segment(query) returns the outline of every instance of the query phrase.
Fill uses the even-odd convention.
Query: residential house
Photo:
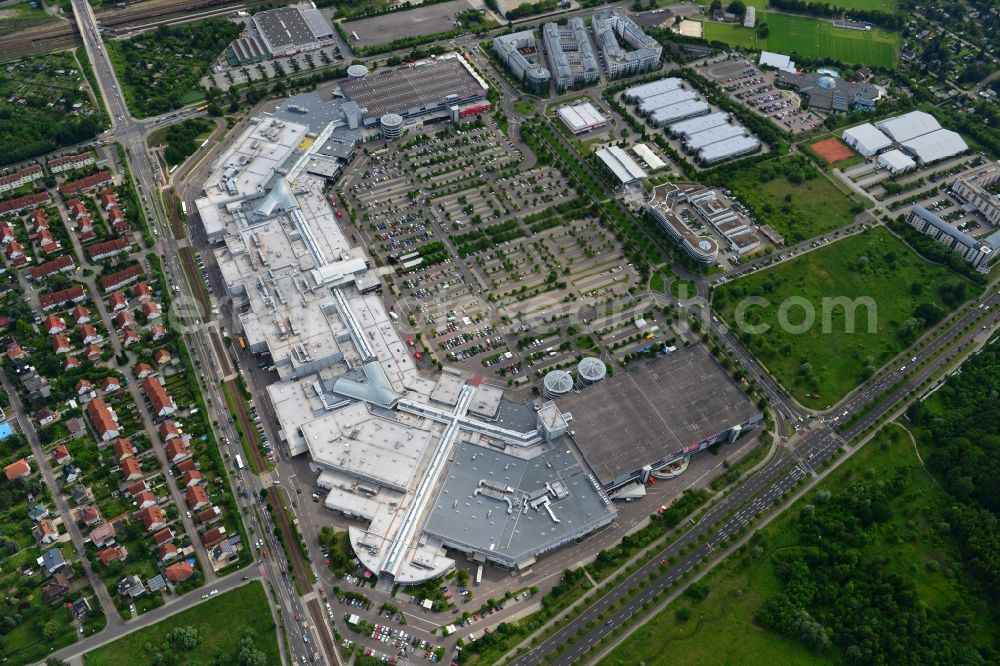
[[[58,571],[67,565],[60,548],[53,548],[43,552],[42,556],[36,559],[37,563],[47,575],[51,575]]]
[[[121,461],[120,465],[124,480],[129,481],[133,481],[143,477],[143,471],[141,466],[134,457],[128,457]]]
[[[194,512],[211,504],[207,494],[203,487],[199,485],[195,485],[188,488],[185,494],[185,499],[189,509]]]
[[[67,464],[61,468],[64,483],[69,484],[78,480],[82,474],[82,470],[78,467],[72,464]]]
[[[90,488],[82,485],[75,485],[70,490],[70,496],[77,505],[83,504],[94,501],[94,496]]]
[[[13,266],[17,267],[22,266],[28,262],[28,260],[22,245],[16,241],[12,241],[5,246],[5,255],[7,259]]]
[[[16,239],[14,230],[11,224],[6,221],[0,221],[0,244],[6,245]]]
[[[62,319],[54,315],[50,314],[44,318],[42,326],[46,334],[51,335],[59,334],[66,331],[67,327]]]
[[[208,524],[221,518],[222,510],[217,506],[213,506],[203,510],[198,513],[197,517],[199,524]]]
[[[33,530],[36,541],[42,546],[51,544],[58,540],[59,534],[58,529],[55,524],[51,519],[41,519],[35,526]]]
[[[121,338],[121,345],[126,346],[140,342],[140,336],[132,327],[127,327],[122,331]]]
[[[173,540],[174,536],[173,531],[169,528],[164,528],[153,534],[154,543],[158,546]]]
[[[163,386],[156,377],[147,377],[142,384],[145,393],[150,403],[153,414],[157,416],[167,416],[177,411],[177,407],[174,401],[167,393]]]
[[[220,526],[202,533],[202,539],[206,548],[211,548],[226,539],[228,535],[224,526]]]
[[[43,505],[39,503],[35,503],[30,506],[29,511],[29,517],[34,524],[49,516],[49,510]]]
[[[65,445],[60,444],[55,447],[54,454],[54,460],[57,465],[62,465],[72,460],[72,456]]]
[[[53,352],[57,354],[61,354],[68,353],[72,348],[72,344],[68,337],[62,334],[57,334],[52,337],[51,344]]]
[[[134,503],[139,511],[141,510],[158,504],[157,498],[155,494],[148,490],[144,490],[137,494],[134,499]]]
[[[83,421],[78,418],[71,418],[66,421],[66,426],[69,433],[70,437],[75,439],[81,437],[87,432]]]
[[[158,425],[158,433],[161,441],[168,442],[173,439],[181,436],[181,432],[174,421],[170,420],[166,420]]]
[[[64,358],[63,364],[63,370],[67,371],[78,368],[80,366],[80,362],[77,356],[69,355]]]
[[[155,326],[150,329],[150,337],[151,341],[156,342],[166,337],[168,333],[167,329],[162,326]]]
[[[86,206],[78,199],[74,198],[69,200],[67,204],[69,217],[73,221],[77,221],[84,217],[88,217],[88,212]]]
[[[98,559],[105,565],[109,565],[113,562],[119,561],[123,561],[127,558],[128,552],[124,546],[112,546],[99,551],[97,554]]]
[[[95,362],[101,359],[103,353],[101,348],[93,343],[85,346],[83,353],[85,358],[91,362]]]
[[[154,354],[154,360],[160,368],[161,367],[172,362],[172,354],[167,350],[162,348],[157,350]]]
[[[186,458],[190,458],[191,454],[183,438],[172,438],[164,446],[168,462],[175,464]]]
[[[174,559],[180,555],[179,549],[172,543],[165,543],[158,548],[158,557],[161,563]]]
[[[180,477],[180,486],[185,488],[197,485],[203,482],[204,480],[202,473],[197,470],[191,470],[184,473],[182,477]]]
[[[135,320],[131,312],[127,310],[122,310],[117,313],[114,318],[115,328],[122,329],[129,327],[134,326]]]
[[[127,308],[128,306],[126,296],[121,292],[114,292],[109,297],[107,305],[109,312],[116,313]]]
[[[38,209],[32,212],[31,219],[32,228],[31,233],[34,234],[38,234],[45,230],[49,230],[48,219],[46,211],[42,209]]]
[[[89,393],[94,390],[94,386],[89,380],[85,379],[79,379],[75,387],[76,392],[78,396],[82,396]]]
[[[113,291],[121,288],[137,280],[144,272],[141,264],[136,264],[112,274],[101,277],[98,281],[105,292]]]
[[[101,342],[102,338],[95,327],[90,324],[83,324],[80,328],[80,333],[81,343],[85,345],[90,344],[96,344]]]
[[[68,155],[52,159],[47,162],[49,169],[54,175],[62,172],[81,168],[95,163],[94,153],[89,151],[84,153],[72,155]]]
[[[43,311],[48,311],[60,306],[70,307],[70,304],[74,304],[78,303],[86,298],[85,291],[81,285],[74,285],[74,286],[47,294],[44,294],[39,297]]]
[[[162,510],[159,506],[150,506],[138,512],[139,518],[143,523],[147,532],[156,532],[166,527],[166,521],[165,516]]]
[[[65,596],[70,590],[70,582],[63,572],[56,572],[50,582],[42,588],[42,600],[49,605],[53,605],[62,601]]]
[[[193,565],[186,561],[180,561],[166,567],[164,571],[164,576],[170,583],[175,585],[188,579],[194,574],[194,569]]]
[[[129,229],[129,224],[127,219],[123,212],[117,206],[113,206],[108,212],[108,221],[114,231],[118,233],[126,233]]]
[[[62,255],[51,260],[30,268],[27,276],[29,280],[37,280],[60,273],[66,273],[73,272],[76,268],[75,263],[70,255]]]
[[[88,308],[81,305],[75,305],[71,312],[71,317],[77,325],[87,324],[91,322],[91,317]]]
[[[99,510],[96,506],[83,506],[85,507],[80,507],[77,513],[77,519],[83,522],[87,526],[92,526],[98,523],[102,520]]]
[[[133,599],[140,597],[146,592],[146,590],[140,578],[136,575],[130,575],[120,581],[116,588],[118,594],[129,597]]]
[[[128,438],[119,438],[114,441],[113,446],[116,461],[120,462],[136,454],[137,450]]]
[[[6,353],[10,360],[19,360],[27,357],[27,353],[20,347],[18,343],[13,342],[8,345]]]
[[[145,363],[138,363],[134,368],[135,375],[139,379],[143,379],[153,374],[153,369],[149,364]]]
[[[99,195],[102,207],[105,211],[109,211],[113,207],[118,205],[118,201],[114,192],[110,188],[105,188],[100,191]]]
[[[197,465],[193,458],[189,457],[176,463],[175,466],[179,473],[185,473],[197,468]]]
[[[28,167],[0,176],[0,193],[5,193],[16,189],[44,177],[44,174],[39,164],[31,164]]]
[[[125,238],[117,238],[111,240],[91,245],[88,249],[89,256],[91,261],[98,261],[116,256],[116,255],[129,252],[131,248],[132,244],[130,240]]]
[[[31,473],[31,468],[27,461],[23,458],[22,458],[4,467],[4,473],[8,481],[20,478],[27,478]]]
[[[59,186],[60,193],[65,197],[71,195],[81,192],[95,189],[100,186],[111,182],[112,178],[110,171],[105,170],[77,180],[65,182]]]
[[[122,388],[120,380],[116,377],[112,376],[108,376],[103,380],[102,387],[102,392],[108,393],[118,391]]]
[[[36,418],[40,426],[45,426],[55,422],[59,419],[59,414],[47,408],[44,408],[36,414]]]
[[[107,522],[96,526],[90,531],[89,538],[95,547],[103,547],[115,542],[116,530],[113,524]]]
[[[126,487],[125,492],[129,494],[134,499],[141,493],[149,489],[146,480],[140,480],[127,486]]]
[[[118,418],[114,411],[107,404],[103,398],[98,397],[90,401],[85,408],[85,412],[98,436],[101,441],[107,442],[120,436],[120,430],[118,424]]]
[[[91,610],[90,603],[86,597],[81,597],[72,602],[70,609],[73,617],[79,620],[88,614]]]
[[[140,302],[145,302],[153,297],[153,291],[146,282],[138,282],[132,289],[132,295],[140,300]]]
[[[46,229],[39,232],[35,237],[35,239],[41,252],[48,254],[52,254],[60,250],[62,246],[55,238],[49,230]]]
[[[159,318],[161,315],[161,308],[159,304],[153,301],[146,301],[140,306],[140,310],[147,320],[151,320]]]

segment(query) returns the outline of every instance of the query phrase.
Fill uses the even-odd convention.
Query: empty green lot
[[[812,408],[825,408],[835,403],[906,347],[930,325],[917,317],[917,308],[940,304],[939,314],[972,296],[979,288],[945,268],[925,261],[881,226],[825,246],[776,266],[723,285],[715,290],[713,306],[775,377],[803,404]],[[814,318],[812,325],[806,325],[809,312]],[[847,306],[835,299],[847,299]]]
[[[897,64],[900,41],[899,34],[880,30],[862,31],[834,28],[829,19],[821,19],[758,11],[756,20],[757,24],[768,23],[769,35],[765,38],[758,38],[756,30],[744,27],[740,24],[705,23],[704,33],[705,39],[721,41],[733,46],[813,57],[828,57],[844,63],[892,68]]]

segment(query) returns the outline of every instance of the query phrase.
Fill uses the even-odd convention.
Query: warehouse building
[[[617,10],[601,10],[593,15],[592,24],[595,40],[603,57],[605,70],[610,79],[652,70],[658,67],[662,49],[662,45],[644,32],[632,19]],[[622,43],[631,49],[623,48]]]
[[[749,134],[745,128],[740,125],[729,124],[725,124],[713,128],[692,134],[689,137],[684,143],[685,150],[691,153],[699,152],[703,148],[718,142],[739,137],[747,136]]]
[[[616,146],[612,146],[597,151],[596,155],[607,168],[619,181],[621,185],[625,186],[649,176],[624,150]]]
[[[728,123],[730,116],[728,112],[719,111],[708,115],[672,124],[668,129],[668,133],[671,137],[686,140],[692,135]]]
[[[941,126],[933,116],[921,111],[914,111],[875,123],[875,127],[897,143],[903,143],[919,136],[939,130]]]
[[[849,146],[865,157],[870,157],[891,146],[893,142],[891,138],[870,123],[865,123],[854,127],[846,129],[842,134],[842,140]]]
[[[897,149],[893,149],[883,153],[878,156],[877,161],[878,165],[889,170],[891,174],[896,175],[908,172],[916,167],[916,163],[908,155]]]
[[[761,145],[760,141],[754,137],[748,136],[741,136],[708,145],[700,150],[697,157],[699,163],[705,166],[729,159],[746,155],[754,152],[760,149]]]
[[[647,146],[641,142],[633,146],[632,150],[647,166],[650,171],[655,171],[666,166],[666,163]]]
[[[654,127],[659,127],[690,118],[708,114],[711,110],[711,106],[705,101],[698,99],[693,99],[665,107],[659,108],[650,115],[649,120],[650,124]]]
[[[598,109],[590,102],[584,102],[573,105],[560,106],[556,113],[566,126],[574,135],[579,134],[603,127],[607,124],[608,119],[600,113]]]
[[[984,166],[963,175],[956,180],[952,187],[952,192],[969,206],[977,211],[991,224],[995,226],[1000,226],[1000,200],[994,192],[997,184],[1000,180],[1000,163],[989,163]]]
[[[543,36],[550,66],[550,71],[555,82],[557,89],[561,91],[577,85],[586,85],[597,80],[599,76],[598,64],[583,21],[581,17],[572,17],[566,26],[561,26],[555,23],[546,23],[543,27]]]
[[[508,68],[513,76],[530,90],[539,92],[547,90],[551,76],[549,70],[539,65],[538,54],[534,32],[528,30],[498,37],[493,40],[493,50],[502,63]]]
[[[968,146],[959,134],[953,131],[945,129],[938,129],[931,132],[917,136],[900,144],[905,151],[914,157],[921,166],[959,155],[969,150]]]
[[[793,73],[797,71],[794,61],[788,56],[776,53],[766,51],[762,51],[759,57],[758,65],[765,67],[770,67],[781,71]]]
[[[261,40],[264,51],[275,56],[284,56],[319,48],[322,42],[333,37],[333,28],[317,9],[307,2],[301,4],[260,12],[253,16],[252,24],[257,35]]]
[[[912,208],[906,220],[912,227],[942,243],[957,253],[962,259],[981,272],[987,272],[989,264],[997,255],[1000,250],[1000,231],[995,232],[984,239],[979,240],[957,228],[933,213],[918,205]]]
[[[610,493],[632,484],[643,483],[663,468],[716,444],[727,444],[762,421],[763,415],[702,344],[694,344],[659,357],[631,362],[626,371],[620,371],[593,387],[569,393],[556,399],[559,409],[573,413],[573,430],[571,437],[603,489]]]
[[[627,103],[636,103],[653,96],[679,89],[683,87],[683,80],[679,78],[671,77],[628,88],[622,93],[622,99]]]
[[[659,109],[690,100],[700,99],[699,95],[694,91],[682,89],[679,89],[653,96],[645,97],[639,104],[637,108],[639,114],[647,117]]]

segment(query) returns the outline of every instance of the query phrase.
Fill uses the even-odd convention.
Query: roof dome
[[[817,81],[817,85],[821,88],[828,90],[836,89],[836,83],[835,79],[831,76],[827,75],[820,76]]]

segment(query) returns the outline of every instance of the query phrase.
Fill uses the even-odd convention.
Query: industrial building
[[[875,108],[876,101],[880,96],[880,91],[875,85],[865,82],[848,81],[840,77],[822,71],[805,73],[782,71],[777,74],[776,86],[795,89],[798,94],[806,98],[810,108],[821,112],[848,112],[854,110],[871,110]]]
[[[666,166],[666,163],[658,156],[646,145],[642,143],[638,143],[633,146],[632,150],[646,165],[650,171],[655,171]]]
[[[619,181],[622,186],[628,185],[649,176],[625,151],[615,145],[597,151],[596,156]]]
[[[876,122],[875,127],[897,143],[903,143],[919,136],[933,132],[942,128],[937,120],[930,114],[920,111],[911,111],[903,115]]]
[[[994,191],[1000,179],[1000,163],[991,162],[979,168],[961,175],[952,186],[952,192],[968,206],[982,214],[986,221],[995,226],[1000,226],[1000,200]]]
[[[921,206],[917,205],[912,208],[906,220],[912,227],[942,243],[960,255],[962,259],[981,272],[987,272],[990,264],[1000,250],[1000,231],[995,232],[981,240],[961,231],[938,216]]]
[[[603,57],[603,62],[608,78],[614,78],[648,71],[658,68],[663,46],[643,31],[634,21],[619,10],[613,10],[602,10],[595,13],[592,19],[592,27],[597,45]],[[623,43],[632,50],[624,48]]]
[[[665,467],[717,443],[730,442],[762,420],[763,415],[703,345],[691,345],[660,357],[632,362],[626,371],[620,371],[593,387],[580,389],[556,399],[558,408],[573,413],[572,439],[603,489],[610,493],[632,484],[642,483]]]
[[[673,210],[674,199],[678,190],[678,186],[667,183],[654,188],[647,206],[666,234],[690,257],[699,263],[708,264],[715,262],[718,254],[718,243],[709,236],[696,234]]]
[[[323,194],[323,181],[306,167],[345,121],[341,117],[315,133],[311,126],[266,115],[257,117],[214,163],[197,207],[237,320],[238,331],[249,351],[272,362],[279,377],[266,388],[280,427],[279,436],[291,455],[308,454],[327,508],[357,519],[348,529],[352,547],[363,565],[389,584],[414,584],[440,576],[453,566],[447,547],[512,568],[525,568],[538,556],[612,521],[617,513],[606,495],[581,469],[563,442],[571,416],[548,404],[511,403],[503,399],[503,389],[447,370],[436,380],[422,376],[380,296],[381,280],[369,263],[363,246],[353,246]],[[461,506],[441,500],[455,496]],[[483,455],[482,465],[468,463]]]
[[[723,111],[719,111],[714,113],[684,121],[678,122],[671,125],[668,129],[669,136],[683,140],[686,140],[696,133],[702,132],[727,123],[730,118],[730,114]]]
[[[634,103],[639,102],[647,98],[682,88],[683,86],[683,80],[675,77],[670,77],[628,88],[623,92],[622,97],[626,103]]]
[[[740,125],[729,124],[727,123],[716,127],[692,134],[683,142],[685,150],[691,153],[696,153],[705,147],[718,142],[748,135],[748,131]]]
[[[842,133],[842,141],[865,157],[870,157],[893,145],[893,140],[869,122],[847,129]]]
[[[557,89],[561,91],[577,85],[586,85],[597,80],[599,76],[598,62],[591,45],[584,22],[580,17],[569,18],[567,27],[551,22],[543,25],[543,36],[552,76],[556,84]]]
[[[742,136],[711,144],[701,149],[696,156],[699,163],[706,166],[730,159],[750,154],[761,148],[761,143],[756,137],[748,136]]]
[[[419,61],[398,67],[381,69],[361,78],[350,78],[340,82],[339,91],[345,99],[356,103],[360,110],[364,127],[377,127],[380,120],[385,114],[397,114],[407,121],[413,121],[425,116],[449,115],[451,107],[475,103],[486,99],[488,85],[460,54],[449,54],[432,59]]]
[[[252,36],[259,38],[259,42],[265,52],[274,56],[284,56],[319,48],[324,40],[329,40],[334,34],[333,28],[323,15],[309,3],[299,4],[261,12],[254,15],[251,22],[255,32]]]
[[[698,99],[692,99],[668,106],[659,108],[649,116],[649,123],[654,127],[659,127],[690,118],[708,114],[711,110],[711,106],[705,101]]]
[[[637,110],[640,115],[649,116],[659,109],[690,100],[699,99],[698,93],[694,91],[683,89],[677,89],[672,91],[650,96],[644,97],[637,107]]]
[[[908,155],[897,149],[893,149],[878,155],[877,161],[878,165],[889,170],[890,173],[894,175],[905,173],[915,168],[917,164]]]
[[[538,53],[534,32],[529,30],[500,36],[493,40],[493,51],[515,78],[531,91],[540,92],[547,90],[551,79],[551,74],[549,70],[539,64]]]
[[[951,130],[941,128],[905,141],[901,142],[901,148],[914,157],[921,166],[959,155],[969,150],[968,146],[959,134]]]
[[[579,134],[603,127],[607,125],[608,119],[590,102],[582,102],[572,105],[561,106],[557,110],[557,114],[567,128],[574,134]]]

